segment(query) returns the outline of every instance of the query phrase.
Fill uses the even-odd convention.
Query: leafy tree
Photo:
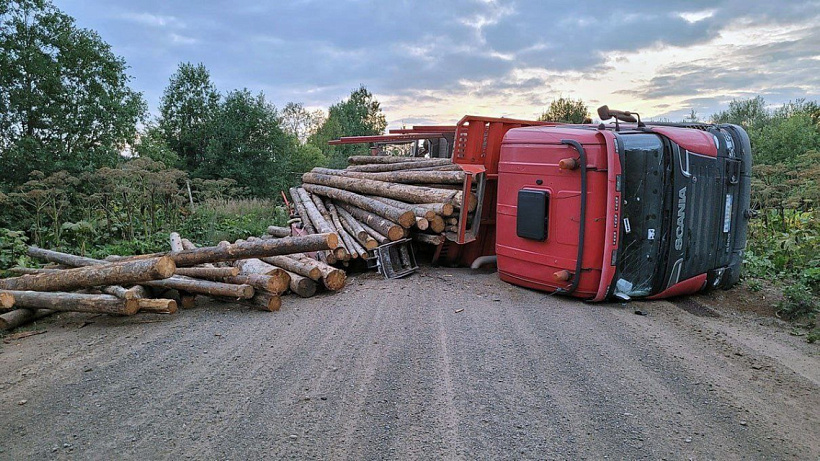
[[[114,55],[109,46],[95,32],[77,27],[73,19],[59,10],[46,0],[7,0],[0,3],[0,124],[0,168],[3,172],[2,182],[8,188],[27,182],[30,171],[39,170],[46,174],[63,169],[75,174],[105,165],[113,166],[120,160],[120,151],[135,137],[135,126],[144,117],[146,106],[141,95],[128,87],[129,78],[124,60]]]
[[[587,106],[581,99],[575,100],[568,98],[561,97],[551,102],[549,108],[540,115],[538,120],[543,121],[547,121],[579,124],[589,120],[589,111]]]
[[[180,159],[176,152],[169,148],[162,133],[158,126],[148,126],[141,133],[138,141],[133,147],[133,153],[140,158],[147,158],[157,162],[160,162],[169,167],[179,167]]]
[[[730,123],[739,125],[752,130],[760,128],[767,123],[771,116],[766,107],[764,99],[760,96],[743,100],[732,100],[727,110],[712,115],[712,123]]]
[[[327,119],[308,142],[321,150],[327,156],[330,167],[343,167],[347,163],[346,158],[351,155],[364,152],[367,148],[360,145],[327,146],[327,141],[344,136],[358,136],[382,134],[387,126],[387,122],[381,110],[380,104],[375,98],[363,85],[362,86],[352,92],[349,98],[334,105],[329,108]]]
[[[234,179],[240,186],[246,186],[253,196],[271,196],[283,183],[282,174],[293,145],[279,126],[279,118],[276,108],[266,101],[263,94],[253,95],[247,89],[229,93],[220,107],[211,125],[212,136],[209,140],[203,160],[195,171],[196,176],[213,179],[224,178]]]
[[[309,111],[304,107],[302,103],[296,103],[290,102],[285,105],[281,112],[281,128],[288,134],[298,139],[300,143],[304,144],[322,125],[325,121],[326,117],[322,110]]]
[[[210,78],[210,73],[203,64],[181,63],[170,79],[169,85],[165,89],[161,100],[159,126],[166,143],[180,158],[187,171],[194,171],[205,158],[205,151],[209,141],[210,126],[219,111],[220,96]]]
[[[793,164],[797,156],[811,150],[820,150],[820,132],[810,116],[800,113],[787,117],[775,116],[770,118],[766,124],[755,129],[751,129],[749,134],[753,143],[755,162],[770,164],[782,163],[788,165]]]

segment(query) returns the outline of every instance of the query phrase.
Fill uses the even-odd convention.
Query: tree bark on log
[[[129,289],[123,287],[118,285],[111,286],[107,286],[100,288],[103,293],[115,296],[121,299],[137,299],[142,297],[142,287],[138,285]]]
[[[280,310],[282,303],[281,296],[276,294],[259,292],[249,301],[257,308],[264,311],[273,312]]]
[[[257,258],[304,252],[309,252],[332,249],[338,247],[338,236],[334,233],[327,233],[277,239],[265,240],[261,239],[233,244],[223,248],[218,247],[205,247],[169,254],[179,266],[185,267],[210,262],[234,261],[240,259]]]
[[[149,280],[165,279],[172,276],[176,268],[173,259],[166,257],[161,258],[106,264],[62,270],[54,273],[47,273],[10,278],[0,280],[0,289],[27,291],[58,291],[107,285],[137,284]]]
[[[286,292],[290,286],[291,278],[287,271],[280,269],[274,274],[270,275],[255,274],[230,277],[223,280],[226,282],[236,284],[244,284],[252,286],[256,289],[276,294],[281,294]]]
[[[301,219],[303,229],[309,234],[314,234],[318,233],[316,228],[312,222],[302,198],[301,189],[293,187],[289,189],[289,191],[295,207]],[[318,257],[325,259],[328,263],[332,264],[336,263],[336,255],[331,251],[320,251],[316,253],[320,256]]]
[[[175,314],[178,310],[178,305],[176,301],[171,299],[154,299],[142,298],[137,300],[139,305],[139,312],[143,313],[170,314]]]
[[[149,286],[165,288],[192,293],[233,298],[249,299],[253,296],[254,290],[252,286],[248,285],[238,285],[227,283],[207,281],[178,276],[168,279],[142,283]]]
[[[362,209],[397,223],[403,227],[411,227],[414,223],[415,215],[410,211],[400,209],[372,199],[363,195],[346,190],[312,183],[307,183],[302,186],[313,193],[331,198],[335,201],[345,203],[356,206]],[[349,179],[351,178],[335,177],[342,179]]]
[[[444,238],[440,235],[434,235],[417,233],[413,235],[413,239],[419,242],[432,245],[437,246],[444,242]]]
[[[137,299],[126,300],[105,294],[89,294],[57,292],[23,291],[11,291],[15,299],[15,306],[19,308],[34,309],[48,309],[56,311],[66,311],[123,315],[135,315],[139,309],[139,303]]]
[[[12,330],[16,328],[36,320],[55,313],[56,311],[48,309],[16,309],[0,315],[0,331]]]
[[[335,229],[325,219],[317,208],[308,191],[303,188],[296,189],[300,195],[300,198],[309,218],[317,230],[321,233],[334,233]]]
[[[388,198],[376,196],[371,196],[369,197],[395,207],[412,211],[418,219],[420,217],[429,220],[433,219],[436,213],[426,208],[422,207],[417,207],[413,204],[410,204],[396,200]]]
[[[350,256],[342,235],[340,235],[340,229],[338,229],[333,221],[330,213],[323,202],[322,198],[320,196],[307,193],[316,208],[324,220],[333,231],[335,233],[339,236],[339,246],[333,250],[335,255],[338,260],[349,260]]]
[[[348,156],[348,163],[355,165],[376,164],[410,163],[415,163],[433,160],[435,160],[443,164],[452,164],[451,159],[432,159],[413,157],[378,155],[380,156],[361,155],[363,156]]]
[[[289,287],[292,292],[303,298],[311,297],[316,294],[317,285],[315,281],[297,274],[288,272],[290,279],[290,283]]]
[[[404,231],[402,227],[391,221],[372,214],[355,206],[339,202],[338,207],[344,210],[354,218],[358,220],[364,229],[367,230],[366,225],[370,227],[380,234],[387,237],[391,241],[399,240],[404,237]],[[374,238],[379,239],[374,236]]]
[[[357,220],[345,210],[334,205],[336,209],[342,225],[355,240],[366,250],[371,250],[376,248],[379,244],[364,228],[358,220]]]
[[[287,237],[291,235],[291,231],[290,227],[269,226],[267,229],[267,233],[272,236],[281,238],[283,237]]]
[[[177,268],[175,274],[178,275],[196,278],[201,278],[209,280],[219,279],[223,278],[236,276],[240,274],[240,269],[237,267],[210,267],[212,268],[204,267],[188,267],[184,268]]]
[[[435,167],[448,166],[452,164],[451,159],[427,159],[419,161],[382,164],[374,164],[356,165],[348,166],[347,170],[351,171],[366,172],[383,172],[405,170],[418,168]]]
[[[313,173],[305,173],[302,178],[305,183],[304,188],[308,184],[315,184],[365,195],[376,195],[397,200],[408,203],[450,203],[456,206],[460,206],[463,195],[461,191],[455,191],[410,185],[339,176],[325,175]]]
[[[337,291],[343,288],[346,282],[346,273],[342,270],[308,257],[302,254],[291,256],[306,264],[308,264],[316,268],[320,271],[321,277],[323,284],[328,290]]]
[[[253,258],[251,259],[244,259],[233,262],[234,266],[240,269],[240,275],[249,275],[253,274],[268,275],[274,273],[277,268],[261,259]]]
[[[334,226],[337,228],[337,232],[340,236],[348,249],[348,253],[354,258],[360,257],[360,251],[361,245],[358,245],[352,235],[347,231],[340,218],[337,209],[330,199],[327,199],[327,208]]]
[[[299,260],[286,256],[279,256],[275,257],[267,258],[263,259],[267,263],[285,270],[291,273],[295,273],[302,276],[310,278],[312,280],[317,281],[321,279],[322,275],[321,271],[316,267],[306,264]]]
[[[361,222],[360,221],[360,225],[367,231],[370,236],[380,244],[389,243],[391,240],[366,224]],[[403,231],[402,234],[403,236]]]
[[[463,184],[466,174],[462,171],[445,171],[405,170],[373,173],[315,167],[310,173],[351,177],[356,178],[398,183],[409,184],[452,184],[456,185]]]

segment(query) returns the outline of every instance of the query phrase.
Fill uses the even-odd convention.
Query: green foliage
[[[221,241],[235,241],[236,239],[264,235],[268,226],[273,225],[285,226],[288,217],[285,207],[275,205],[272,200],[249,199],[210,199],[198,206],[193,214],[186,219],[179,231],[183,235],[199,244],[215,245]]]
[[[770,113],[766,107],[764,99],[760,96],[754,98],[743,100],[734,100],[729,103],[729,108],[712,116],[712,123],[728,123],[740,125],[747,129],[747,131],[758,129],[767,123],[770,118]]]
[[[538,120],[545,121],[579,124],[584,123],[589,120],[589,111],[587,106],[581,99],[575,100],[568,98],[561,97],[551,102],[549,108],[540,115]]]
[[[302,144],[306,143],[309,138],[318,131],[320,127],[324,124],[326,117],[323,111],[317,110],[310,112],[300,103],[296,103],[290,102],[285,105],[281,112],[281,127],[287,134],[296,138]]]
[[[347,165],[347,156],[366,153],[368,147],[361,145],[350,145],[328,146],[327,141],[344,136],[361,136],[382,134],[387,126],[387,122],[381,110],[380,104],[375,98],[365,87],[362,86],[352,92],[349,98],[329,107],[328,118],[316,132],[309,138],[308,142],[321,150],[327,158],[328,166],[332,168],[342,168]]]
[[[37,170],[48,174],[61,170],[76,174],[103,166],[115,166],[120,158],[120,152],[136,135],[135,125],[144,117],[146,106],[140,94],[129,89],[125,61],[112,53],[110,47],[95,32],[77,27],[73,19],[56,8],[46,0],[16,0],[3,2],[0,12],[0,133],[0,169],[3,173],[0,186],[11,189],[26,182],[31,172]]]
[[[168,146],[160,128],[152,125],[145,128],[139,137],[138,141],[133,147],[133,152],[137,157],[146,158],[163,164],[169,167],[178,168],[182,166],[179,155]]]
[[[4,269],[16,266],[26,266],[31,262],[27,255],[28,238],[23,231],[14,231],[4,228],[0,228],[0,272]]]
[[[788,319],[792,320],[816,315],[820,307],[817,296],[813,293],[811,289],[802,283],[798,283],[787,286],[783,291],[785,299],[778,304],[779,314]]]
[[[164,91],[160,105],[159,128],[168,147],[178,155],[187,171],[193,171],[203,162],[210,137],[210,126],[217,114],[219,107],[220,96],[210,78],[210,73],[203,64],[180,63],[176,73],[172,75],[168,86]]]

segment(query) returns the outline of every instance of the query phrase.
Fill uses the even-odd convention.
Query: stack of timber
[[[464,192],[465,173],[449,159],[433,159],[387,156],[349,156],[350,165],[345,169],[316,168],[302,176],[303,187],[289,189],[305,233],[334,232],[339,235],[339,247],[333,251],[320,254],[319,258],[328,263],[345,262],[365,256],[368,251],[389,242],[410,238],[421,244],[440,245],[444,242],[446,233],[459,232],[459,216],[464,216],[466,227],[471,225],[477,202],[474,190]]]
[[[337,234],[329,233],[270,239],[253,239],[209,247],[199,247],[175,233],[170,233],[170,252],[150,255],[114,256],[101,260],[33,247],[28,248],[29,257],[57,264],[59,268],[13,268],[21,275],[0,280],[0,330],[12,329],[54,312],[69,311],[128,316],[140,313],[174,314],[179,307],[195,307],[197,297],[204,296],[239,302],[263,311],[278,311],[282,303],[281,296],[289,292],[302,296],[311,296],[317,291],[317,281],[329,290],[340,290],[344,285],[345,273],[306,257],[302,253],[333,250],[339,247]],[[296,264],[287,266],[312,274],[310,278],[292,272],[277,264],[283,258]]]

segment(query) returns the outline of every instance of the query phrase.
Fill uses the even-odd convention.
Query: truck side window
[[[517,210],[517,219],[516,228],[518,237],[540,241],[544,241],[547,237],[548,217],[549,196],[546,191],[521,189],[518,193]]]

